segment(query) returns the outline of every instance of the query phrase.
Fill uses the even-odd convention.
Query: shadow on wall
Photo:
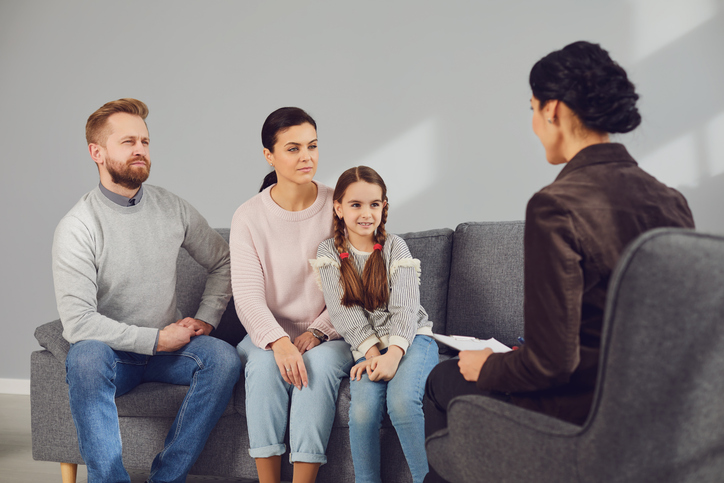
[[[678,188],[687,199],[691,208],[694,213],[694,218],[697,229],[706,232],[724,234],[724,210],[721,209],[723,205],[722,199],[724,192],[724,173],[705,179],[696,187],[684,187]]]

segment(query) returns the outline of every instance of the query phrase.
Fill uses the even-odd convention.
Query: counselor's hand
[[[179,325],[194,330],[196,336],[201,335],[209,335],[214,327],[211,325],[201,320],[192,318],[191,317],[187,317],[176,322]]]
[[[294,342],[294,346],[299,350],[300,354],[303,354],[307,351],[315,347],[322,342],[310,332],[304,332],[296,338]]]
[[[459,354],[459,360],[458,364],[461,373],[464,377],[464,379],[470,382],[477,382],[481,370],[488,357],[493,353],[492,349],[487,348],[483,350],[473,351],[461,351]]]
[[[288,383],[293,385],[298,389],[302,390],[302,385],[308,388],[308,378],[306,368],[301,353],[288,337],[285,336],[271,343],[271,348],[274,353],[275,360],[280,371],[282,378]]]

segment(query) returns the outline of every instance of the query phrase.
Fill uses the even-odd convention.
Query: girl
[[[281,108],[269,115],[262,129],[262,141],[266,162],[275,169],[265,180],[260,193],[240,206],[232,220],[230,236],[232,287],[237,313],[248,334],[236,347],[245,369],[246,410],[251,456],[255,459],[260,483],[280,482],[281,455],[286,451],[284,442],[289,404],[290,461],[294,464],[294,482],[314,482],[320,465],[326,462],[326,449],[336,411],[337,395],[341,379],[346,376],[352,364],[349,348],[334,330],[307,261],[323,239],[331,235],[332,189],[314,181],[318,160],[316,123],[306,112],[297,108]]]
[[[356,364],[351,370],[350,437],[356,483],[380,482],[380,430],[383,412],[387,411],[396,430],[414,482],[421,482],[428,470],[425,446],[422,400],[426,378],[439,359],[437,346],[432,337],[432,323],[420,304],[419,285],[420,262],[412,257],[403,239],[385,232],[388,207],[385,183],[373,169],[362,166],[345,171],[339,179],[334,194],[334,237],[321,243],[312,264],[319,273],[321,285],[333,325],[351,347]]]

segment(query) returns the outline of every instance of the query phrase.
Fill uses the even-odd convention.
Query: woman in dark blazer
[[[626,133],[637,127],[642,120],[636,106],[638,96],[626,73],[600,46],[586,42],[577,42],[549,54],[534,65],[530,74],[532,120],[533,130],[543,145],[548,163],[565,165],[554,182],[534,195],[527,205],[524,241],[524,310],[525,342],[519,350],[495,355],[489,350],[460,352],[460,358],[440,363],[428,377],[425,403],[426,435],[447,426],[446,409],[450,399],[463,394],[477,394],[504,399],[514,404],[578,424],[583,424],[591,406],[597,374],[602,325],[608,282],[623,249],[641,233],[657,227],[694,227],[693,219],[685,198],[641,169],[622,144],[610,142],[609,133]],[[425,481],[442,481],[432,470]]]

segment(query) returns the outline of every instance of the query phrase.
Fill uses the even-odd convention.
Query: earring
[[[552,124],[552,122],[551,118],[548,118],[547,121],[549,124]]]

